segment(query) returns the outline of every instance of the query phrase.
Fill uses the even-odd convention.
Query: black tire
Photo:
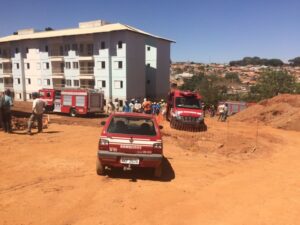
[[[97,175],[103,176],[104,174],[105,176],[105,169],[100,160],[97,158],[96,161],[96,171]]]
[[[76,117],[77,115],[76,109],[71,109],[70,112],[70,116],[72,117]]]
[[[164,159],[162,160],[160,165],[154,169],[154,177],[159,179],[162,178],[163,172],[164,163]]]

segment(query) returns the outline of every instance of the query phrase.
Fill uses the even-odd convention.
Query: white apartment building
[[[153,98],[164,98],[167,94],[169,87],[170,55],[170,45],[173,41],[153,35],[127,25],[118,23],[112,24],[99,20],[98,21],[84,22],[80,23],[78,28],[60,30],[38,31],[31,29],[19,30],[16,34],[0,38],[0,91],[10,88],[13,92],[16,100],[31,100],[31,93],[43,88],[90,88],[104,91],[106,100],[113,100],[117,98],[122,102],[127,99],[148,97]]]

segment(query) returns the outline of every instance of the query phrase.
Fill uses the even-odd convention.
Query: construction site
[[[192,132],[172,129],[166,120],[160,120],[159,124],[163,127],[161,131],[164,144],[164,156],[166,161],[161,179],[154,179],[148,169],[125,171],[116,169],[108,172],[107,176],[97,176],[95,170],[95,161],[97,150],[97,145],[101,131],[100,123],[107,118],[99,116],[93,117],[73,117],[52,113],[46,115],[43,133],[27,136],[22,127],[16,127],[16,121],[27,121],[32,105],[27,102],[16,102],[13,110],[15,129],[13,134],[0,133],[0,176],[1,180],[0,189],[0,225],[31,224],[79,225],[88,224],[116,225],[127,224],[204,224],[208,225],[223,224],[233,225],[250,224],[298,224],[300,220],[300,166],[299,162],[300,130],[300,96],[284,94],[258,103],[228,118],[227,122],[219,122],[216,117],[205,117],[207,130],[202,132]]]

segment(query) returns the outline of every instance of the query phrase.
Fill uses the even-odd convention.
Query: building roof
[[[113,23],[115,24],[105,24],[101,26],[90,27],[82,28],[76,28],[57,30],[49,31],[45,31],[21,34],[5,36],[0,38],[0,43],[7,42],[25,40],[37,39],[50,38],[66,36],[83,35],[85,34],[104,33],[116,31],[120,31],[125,30],[130,31],[144,35],[149,36],[167,41],[171,42],[175,42],[175,41],[161,37],[157,36],[151,34],[130,26],[118,23]]]

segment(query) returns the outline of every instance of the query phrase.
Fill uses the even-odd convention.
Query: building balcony
[[[92,60],[88,61],[81,61],[79,62],[80,66],[79,70],[80,78],[81,79],[94,79],[94,61],[90,61]]]

